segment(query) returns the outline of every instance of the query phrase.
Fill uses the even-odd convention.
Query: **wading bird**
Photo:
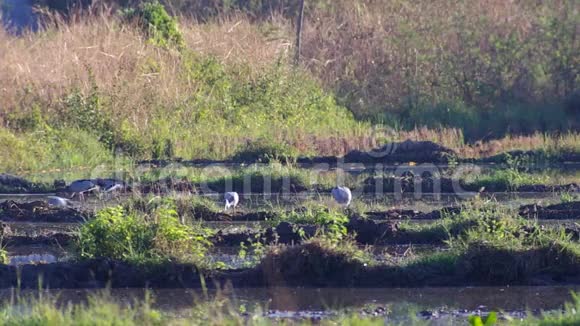
[[[332,189],[331,193],[336,202],[346,208],[348,207],[352,199],[352,197],[351,190],[347,187],[343,186],[339,186]]]
[[[47,199],[47,203],[52,207],[68,208],[68,207],[72,206],[72,203],[68,199],[56,196],[49,196]]]
[[[224,196],[225,202],[225,206],[224,211],[226,211],[230,208],[233,208],[235,212],[235,207],[236,207],[239,201],[239,196],[237,192],[226,192]]]
[[[67,191],[72,194],[70,198],[72,199],[77,194],[80,200],[84,200],[84,193],[93,191],[97,191],[101,188],[93,180],[85,179],[81,180],[78,180],[71,182],[71,184],[67,187]]]
[[[114,191],[115,190],[124,188],[125,186],[124,182],[116,179],[99,179],[101,178],[92,180],[93,182],[106,192]]]

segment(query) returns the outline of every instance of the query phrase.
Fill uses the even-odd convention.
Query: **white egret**
[[[227,211],[229,208],[233,208],[235,211],[235,208],[237,205],[239,201],[239,196],[237,192],[226,192],[224,196],[225,202],[225,209],[223,210]]]
[[[49,196],[47,199],[47,203],[52,207],[68,208],[73,205],[72,204],[68,199],[56,196]]]
[[[124,182],[116,179],[109,179],[111,178],[103,179],[99,178],[92,181],[107,193],[107,189],[115,188],[113,190],[124,188],[125,186]]]
[[[348,207],[352,199],[352,196],[351,191],[348,187],[342,186],[332,188],[331,193],[336,202],[341,205],[345,208]]]

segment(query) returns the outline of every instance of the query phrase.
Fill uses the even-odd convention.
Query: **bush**
[[[149,255],[154,244],[153,240],[155,236],[154,230],[143,219],[134,214],[128,214],[120,207],[114,207],[102,210],[97,213],[94,219],[84,224],[80,231],[79,244],[80,256],[84,258],[104,257],[114,259],[129,260],[141,255]]]
[[[290,221],[299,224],[312,224],[320,226],[320,230],[316,236],[323,238],[333,243],[337,243],[347,237],[347,228],[346,226],[350,219],[345,214],[338,212],[329,210],[328,208],[321,206],[292,211],[278,218],[283,221]],[[302,233],[299,229],[299,233]]]
[[[125,9],[122,13],[124,16],[130,19],[137,19],[146,34],[149,38],[149,41],[158,46],[166,47],[173,46],[180,48],[184,46],[183,36],[178,29],[176,20],[169,15],[165,9],[165,7],[156,0],[152,1],[147,1],[139,5],[137,9]]]
[[[77,250],[82,258],[93,258],[100,257],[140,262],[164,259],[191,260],[199,263],[205,255],[211,244],[207,239],[210,235],[210,231],[199,227],[186,226],[180,223],[176,212],[172,207],[164,206],[159,207],[149,216],[128,212],[120,206],[100,210],[94,219],[84,224],[80,231],[78,246]]]

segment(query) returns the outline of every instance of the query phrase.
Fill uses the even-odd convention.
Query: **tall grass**
[[[98,140],[108,150],[120,150],[136,158],[171,158],[175,157],[224,159],[233,155],[253,139],[265,138],[277,141],[308,144],[308,137],[346,137],[359,135],[368,125],[356,122],[348,110],[337,105],[333,97],[325,93],[316,80],[300,70],[294,70],[284,64],[284,54],[272,55],[269,61],[259,65],[241,61],[227,64],[212,53],[207,54],[197,46],[199,40],[196,34],[203,33],[208,27],[201,25],[190,25],[184,28],[185,49],[180,50],[153,45],[136,25],[127,23],[113,15],[102,11],[69,24],[54,17],[53,24],[44,31],[17,38],[0,31],[0,42],[5,50],[0,53],[0,84],[3,90],[1,120],[9,137],[24,138],[33,133],[42,134],[49,130],[78,129]],[[270,41],[264,36],[256,36],[256,42],[272,47],[280,41]],[[259,35],[258,26],[231,26]],[[14,146],[7,146],[8,150],[21,154]]]
[[[111,152],[117,149],[135,158],[228,158],[251,147],[261,138],[288,146],[293,154],[341,155],[352,149],[368,149],[389,141],[411,138],[438,141],[472,156],[494,153],[502,149],[545,147],[578,148],[578,136],[547,137],[540,133],[529,137],[510,137],[500,142],[465,147],[465,139],[503,136],[506,132],[527,133],[574,127],[577,121],[576,102],[563,103],[578,90],[578,48],[576,22],[579,15],[571,0],[532,3],[473,0],[449,3],[389,1],[385,2],[315,1],[309,3],[304,33],[303,65],[296,70],[289,65],[293,36],[292,7],[283,1],[271,6],[240,1],[196,11],[198,20],[187,18],[188,10],[194,11],[200,3],[168,1],[169,7],[183,14],[172,33],[179,33],[179,47],[152,41],[151,31],[144,31],[138,23],[124,19],[109,8],[69,14],[66,18],[52,14],[42,31],[15,37],[0,28],[0,126],[7,159],[0,160],[0,167],[9,170],[41,169],[57,165],[80,166],[111,159]],[[67,144],[73,157],[68,159],[59,140],[44,135],[66,133],[67,143],[79,133],[77,144]],[[353,118],[370,118],[406,131],[391,131]],[[75,148],[89,148],[91,156]],[[453,127],[434,131],[429,128]],[[239,13],[236,8],[250,11]]]

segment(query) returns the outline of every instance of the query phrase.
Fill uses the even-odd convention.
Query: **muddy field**
[[[353,206],[345,210],[335,207],[324,185],[304,187],[291,181],[277,194],[256,192],[242,195],[240,206],[236,211],[224,212],[219,195],[203,193],[195,182],[173,178],[139,183],[112,197],[89,195],[86,201],[75,200],[66,208],[50,206],[46,199],[56,193],[44,191],[31,196],[23,188],[17,193],[0,197],[0,213],[2,244],[7,253],[6,265],[0,265],[0,288],[37,289],[39,277],[47,288],[56,289],[135,288],[182,289],[213,288],[254,289],[290,288],[360,289],[383,288],[385,293],[394,288],[433,288],[433,295],[452,289],[480,289],[484,286],[525,286],[532,291],[551,293],[552,289],[571,289],[580,284],[580,259],[564,250],[561,242],[531,250],[502,249],[484,242],[466,249],[450,264],[434,261],[454,251],[449,243],[461,237],[480,222],[462,216],[473,210],[471,202],[490,203],[509,210],[518,222],[509,229],[510,235],[522,238],[541,233],[558,234],[566,241],[577,243],[580,239],[580,204],[577,180],[568,176],[562,184],[523,184],[514,188],[490,184],[483,191],[462,183],[469,196],[454,192],[451,178],[440,178],[441,188],[435,189],[431,176],[367,177],[364,168],[348,171],[352,175],[361,175]],[[202,226],[212,231],[207,240],[212,244],[204,266],[174,261],[145,266],[107,257],[83,259],[76,250],[82,225],[94,219],[100,209],[122,205],[147,213],[154,198],[174,198],[177,211],[185,223]],[[312,239],[328,231],[329,224],[308,221],[304,216],[330,213],[337,210],[347,218],[344,223],[346,237],[367,255],[372,263],[362,263],[339,250],[329,250]],[[419,303],[425,309],[416,314],[423,319],[445,320],[489,311],[487,294],[473,294],[469,306],[460,301],[448,306]],[[518,307],[499,302],[493,309],[502,308],[507,316],[521,316],[535,309],[552,309],[558,306],[524,301]],[[268,311],[273,317],[310,318],[317,304],[304,307],[287,307],[291,312],[284,312],[283,305]],[[366,304],[369,294],[361,290],[361,302],[343,304],[365,314],[379,316],[386,313],[386,308],[379,303],[371,307]],[[333,310],[321,309],[321,319]],[[298,300],[298,294],[289,294],[289,301]],[[421,197],[417,198],[417,186],[421,187]],[[260,302],[262,297],[250,300]]]

